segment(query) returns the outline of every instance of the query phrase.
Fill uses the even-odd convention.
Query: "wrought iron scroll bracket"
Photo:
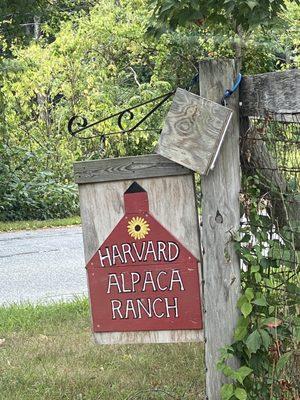
[[[139,127],[142,123],[168,100],[176,91],[172,91],[157,97],[124,110],[114,114],[91,123],[88,123],[87,117],[83,116],[76,115],[71,118],[68,123],[68,131],[73,137],[77,137],[81,139],[89,139],[105,135],[120,134],[130,133]],[[88,129],[114,118],[117,118],[117,124],[120,130],[113,132],[107,132],[97,133],[91,136],[87,137],[76,136],[80,133]],[[158,102],[149,112],[138,121],[134,123],[131,127],[125,129],[123,120],[126,118],[126,122],[131,121],[135,118],[133,110],[148,104],[155,103],[157,100]]]

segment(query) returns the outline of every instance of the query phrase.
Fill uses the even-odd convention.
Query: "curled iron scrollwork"
[[[130,110],[125,110],[121,112],[118,117],[118,126],[122,132],[126,131],[127,130],[123,127],[122,120],[125,117],[130,120],[133,120],[134,118],[134,113]]]
[[[144,102],[109,116],[101,119],[92,123],[88,123],[87,117],[76,115],[71,117],[68,123],[68,131],[73,137],[77,137],[81,139],[89,139],[97,137],[102,137],[104,134],[104,132],[95,131],[96,133],[91,136],[86,137],[78,136],[78,134],[86,130],[102,123],[110,119],[117,118],[117,124],[120,131],[110,132],[105,132],[105,135],[105,136],[113,134],[126,133],[130,133],[137,128],[164,103],[176,92],[174,91],[165,94]],[[136,122],[130,127],[125,127],[123,120],[130,121],[134,121],[135,116],[133,110],[148,104],[158,102],[145,116],[143,116],[140,120]]]
[[[75,134],[86,128],[88,124],[87,118],[82,116],[78,116],[76,115],[72,117],[71,117],[68,123],[68,132],[73,136],[77,135]],[[76,122],[77,130],[73,131],[73,126]],[[82,122],[79,121],[81,120]]]

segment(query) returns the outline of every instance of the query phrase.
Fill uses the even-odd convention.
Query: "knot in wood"
[[[218,223],[223,223],[223,217],[219,211],[218,209],[215,217],[215,221]]]

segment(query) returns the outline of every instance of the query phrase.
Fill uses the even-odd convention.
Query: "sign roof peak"
[[[135,193],[142,192],[146,192],[137,182],[133,182],[130,187],[126,190],[124,194]]]

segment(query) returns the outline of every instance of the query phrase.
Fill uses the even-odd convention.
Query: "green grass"
[[[66,226],[77,225],[81,223],[81,218],[78,216],[71,217],[62,219],[42,220],[44,221],[36,220],[24,221],[2,222],[0,220],[0,231],[4,232],[20,230],[30,230],[42,228],[46,228]]]
[[[88,300],[78,299],[72,302],[47,305],[14,305],[0,308],[0,339],[5,339],[4,343],[0,344],[0,400],[177,400],[195,400],[204,398],[204,379],[203,346],[198,344],[132,345],[96,346],[91,339]]]

